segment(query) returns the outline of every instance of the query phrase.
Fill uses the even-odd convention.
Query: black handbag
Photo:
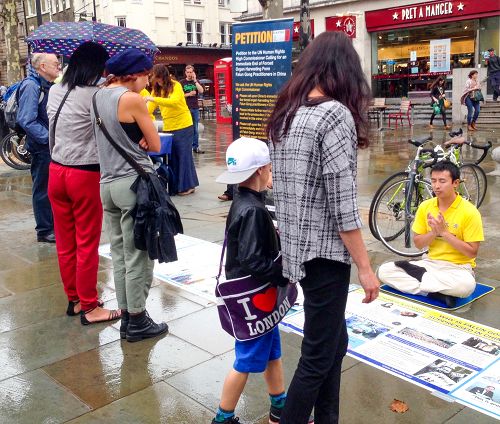
[[[94,94],[92,102],[97,125],[111,144],[120,154],[137,172],[138,176],[130,188],[137,196],[137,202],[133,212],[134,220],[134,245],[139,250],[147,251],[150,259],[161,262],[170,262],[178,260],[174,237],[177,233],[183,233],[183,228],[179,212],[171,200],[165,187],[156,173],[149,173],[120,146],[111,137],[99,115]]]

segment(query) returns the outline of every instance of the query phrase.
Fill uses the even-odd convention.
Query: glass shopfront
[[[425,26],[393,29],[384,31],[372,32],[372,88],[374,97],[400,98],[407,97],[411,99],[428,97],[429,85],[440,75],[444,75],[447,81],[446,86],[447,91],[452,89],[452,80],[451,76],[453,69],[459,67],[470,68],[485,66],[483,56],[487,49],[491,47],[498,48],[494,41],[499,39],[499,16],[494,17],[433,24]],[[449,42],[449,46],[443,50],[443,56],[442,67],[436,68],[432,62],[433,55],[440,54],[432,44],[443,42]]]

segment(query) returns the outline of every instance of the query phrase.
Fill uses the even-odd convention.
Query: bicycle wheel
[[[407,257],[418,257],[427,251],[422,250],[413,245],[412,237],[409,233],[417,209],[421,202],[433,196],[431,184],[427,181],[423,180],[414,183],[411,196],[407,197],[406,192],[410,182],[408,177],[392,183],[379,193],[375,200],[373,211],[373,221],[374,227],[378,234],[378,239],[390,250],[399,255]],[[405,209],[407,198],[411,198],[410,216],[407,216]],[[410,242],[409,246],[406,244]]]
[[[480,195],[478,201],[478,206],[476,207],[480,207],[482,204],[486,195],[488,185],[487,178],[485,171],[479,166],[475,164],[471,164],[478,178]]]
[[[460,166],[460,179],[461,181],[458,188],[458,193],[464,198],[468,200],[477,207],[479,207],[481,199],[481,195],[480,186],[478,175],[475,169],[473,164],[465,164]]]
[[[385,190],[392,182],[401,180],[408,177],[408,173],[403,171],[404,172],[399,172],[394,174],[390,176],[385,180],[382,183],[375,193],[369,208],[369,218],[368,216],[369,224],[369,228],[372,235],[379,241],[379,236],[376,230],[373,220],[375,203],[377,198],[383,190]]]
[[[22,170],[30,169],[31,159],[31,154],[25,149],[26,135],[21,136],[15,132],[11,132],[1,140],[0,155],[6,164],[15,169]]]

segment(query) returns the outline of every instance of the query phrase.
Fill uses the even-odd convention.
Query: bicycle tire
[[[24,150],[25,136],[20,136],[15,132],[11,132],[1,140],[0,151],[0,155],[3,161],[9,166],[17,170],[25,170],[30,169],[31,163],[31,157],[29,153],[25,151],[21,154],[18,150],[18,146]]]
[[[480,193],[480,195],[478,201],[478,208],[481,206],[485,198],[487,192],[488,184],[487,177],[485,171],[479,165],[475,164],[471,164],[478,178]]]
[[[403,171],[394,174],[385,179],[379,187],[375,193],[370,205],[368,218],[369,224],[369,228],[372,235],[379,241],[378,235],[373,222],[373,212],[376,199],[385,188],[393,181],[408,177],[408,172]]]
[[[478,208],[480,204],[481,199],[481,195],[479,179],[478,175],[474,167],[477,165],[471,164],[464,164],[460,166],[460,179],[461,181],[458,187],[458,192],[461,196],[469,201],[473,204]]]
[[[378,234],[378,240],[382,242],[389,250],[401,256],[408,257],[419,257],[427,251],[419,249],[414,246],[406,247],[404,237],[401,237],[413,222],[414,218],[414,214],[421,202],[433,196],[431,184],[427,181],[423,180],[416,182],[411,195],[412,201],[412,205],[411,209],[412,213],[411,219],[407,219],[404,205],[407,198],[406,189],[409,186],[410,178],[404,178],[395,181],[379,193],[375,200],[373,211],[373,221],[374,227]]]

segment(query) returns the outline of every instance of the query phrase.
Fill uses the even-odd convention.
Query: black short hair
[[[105,62],[109,59],[109,55],[104,47],[94,42],[85,42],[76,49],[70,58],[68,67],[62,79],[62,84],[68,86],[68,89],[72,89],[78,86],[96,86],[105,69]]]
[[[434,171],[440,172],[444,171],[448,171],[450,174],[453,182],[454,181],[461,178],[460,177],[460,171],[458,167],[453,163],[452,162],[447,160],[437,162],[432,168],[431,171],[431,176]]]

